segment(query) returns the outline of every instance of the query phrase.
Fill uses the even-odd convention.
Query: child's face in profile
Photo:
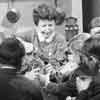
[[[78,75],[80,76],[76,77],[76,85],[78,92],[80,92],[84,90],[87,90],[89,88],[90,84],[92,81],[92,77],[91,76],[83,75]]]
[[[41,37],[45,39],[45,40],[50,38],[54,36],[51,35],[55,34],[55,21],[53,20],[44,20],[40,19],[38,25],[36,26],[36,30],[38,34],[38,35],[43,36]]]

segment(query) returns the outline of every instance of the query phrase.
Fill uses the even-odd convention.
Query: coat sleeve
[[[80,92],[76,99],[77,100],[88,100],[89,96],[88,91],[83,91],[81,92]]]
[[[92,100],[100,100],[100,83],[96,83],[93,88],[93,96],[89,99]]]
[[[56,84],[58,83],[54,83],[50,82],[45,89],[47,92],[55,95],[58,95],[67,96],[65,97],[69,96],[73,96],[71,97],[76,96],[77,92],[74,82],[70,81],[65,81],[67,82],[60,83]]]

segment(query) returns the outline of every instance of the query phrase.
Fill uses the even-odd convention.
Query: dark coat
[[[48,95],[50,92],[50,94],[54,94],[54,95],[58,96],[59,100],[66,100],[64,99],[68,96],[75,97],[77,95],[77,91],[75,83],[75,82],[74,78],[73,80],[69,80],[59,83],[50,82],[45,88],[44,88],[47,93],[48,91]]]
[[[42,97],[40,90],[36,81],[33,81],[33,82],[29,80],[23,76],[18,74],[16,74],[16,71],[11,69],[0,69],[0,100],[43,100]]]
[[[88,89],[79,93],[78,92],[76,87],[76,83],[75,79],[76,75],[73,76],[75,77],[73,77],[69,80],[67,80],[64,82],[58,84],[56,83],[51,82],[46,86],[45,91],[47,91],[47,92],[55,95],[59,97],[60,99],[58,100],[65,100],[67,96],[76,97],[76,100],[100,100],[100,82],[96,81],[98,80],[91,82],[91,83]]]

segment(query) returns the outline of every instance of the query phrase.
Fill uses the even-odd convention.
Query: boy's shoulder
[[[18,75],[18,76],[14,78],[10,81],[10,85],[17,89],[21,90],[22,91],[30,91],[28,92],[33,93],[33,89],[32,88],[34,87],[34,83],[30,80],[27,78],[23,76],[25,75]]]

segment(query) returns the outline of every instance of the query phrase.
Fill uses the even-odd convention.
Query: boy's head
[[[91,20],[90,27],[90,32],[92,35],[99,34],[100,34],[100,17],[95,17]]]
[[[96,76],[98,74],[100,63],[100,36],[93,36],[91,37],[85,41],[83,46],[80,52],[81,54],[81,59],[79,71],[80,74],[84,74],[88,76]]]
[[[25,50],[24,47],[20,41],[15,38],[6,38],[8,39],[3,39],[5,40],[1,43],[0,48],[0,63],[3,64],[8,65],[9,67],[9,65],[14,67],[17,69],[15,70],[20,70],[22,62],[22,60],[25,54]]]

